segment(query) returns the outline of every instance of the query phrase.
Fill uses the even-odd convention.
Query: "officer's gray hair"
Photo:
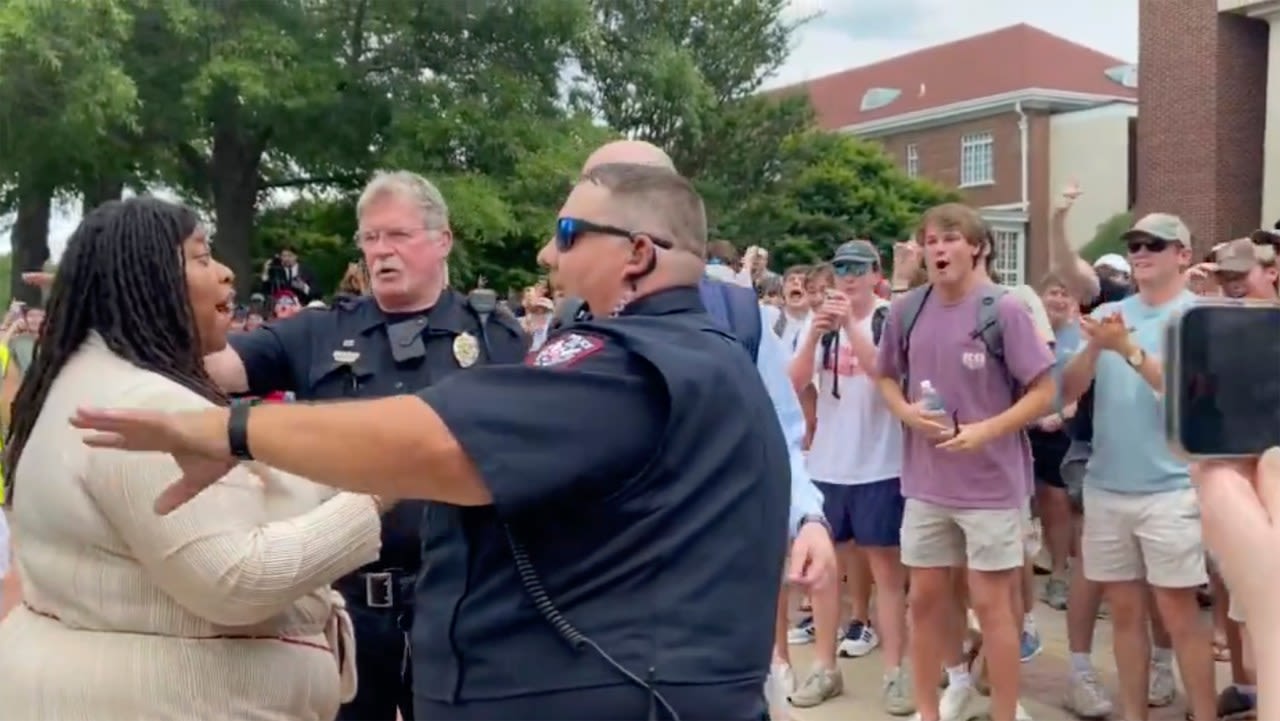
[[[378,171],[370,180],[362,192],[356,206],[357,217],[360,217],[371,203],[383,197],[394,196],[410,201],[419,207],[423,217],[423,224],[426,229],[435,230],[443,229],[449,226],[448,206],[440,190],[430,181],[421,175],[408,171]]]
[[[703,200],[690,181],[669,168],[651,164],[607,163],[592,167],[584,173],[580,180],[606,188],[614,197],[630,206],[638,224],[632,230],[637,232],[646,231],[661,234],[677,248],[705,258],[708,235],[706,213]]]

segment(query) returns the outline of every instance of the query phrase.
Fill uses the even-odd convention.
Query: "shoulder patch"
[[[527,357],[526,364],[537,367],[566,367],[574,365],[604,348],[605,344],[603,339],[595,335],[577,332],[570,332],[552,338],[541,348]]]

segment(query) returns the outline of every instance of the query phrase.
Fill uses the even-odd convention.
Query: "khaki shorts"
[[[904,566],[920,568],[966,567],[980,571],[1000,571],[1021,568],[1024,564],[1028,512],[1026,508],[1006,509],[960,509],[945,507],[915,499],[906,499],[901,534],[901,553]]]
[[[1119,494],[1092,488],[1084,488],[1084,518],[1081,544],[1085,578],[1098,582],[1145,581],[1156,587],[1175,589],[1194,588],[1208,582],[1198,502],[1193,488],[1152,494]]]

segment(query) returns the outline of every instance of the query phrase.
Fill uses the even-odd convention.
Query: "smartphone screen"
[[[1280,445],[1280,306],[1204,306],[1191,306],[1179,319],[1177,331],[1172,334],[1175,378],[1166,387],[1177,396],[1172,404],[1177,417],[1170,430],[1176,431],[1176,441],[1187,454],[1202,457],[1234,457],[1259,455],[1269,447]]]

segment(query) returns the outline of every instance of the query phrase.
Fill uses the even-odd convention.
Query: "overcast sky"
[[[790,59],[768,86],[778,86],[807,80],[1023,21],[1079,43],[1127,60],[1137,61],[1138,27],[1137,0],[792,0],[788,14],[793,19],[813,17],[797,34]],[[78,207],[58,209],[51,225],[50,246],[56,259],[78,220]],[[9,251],[8,231],[0,232],[0,253]],[[6,228],[11,218],[0,220],[0,228]]]

